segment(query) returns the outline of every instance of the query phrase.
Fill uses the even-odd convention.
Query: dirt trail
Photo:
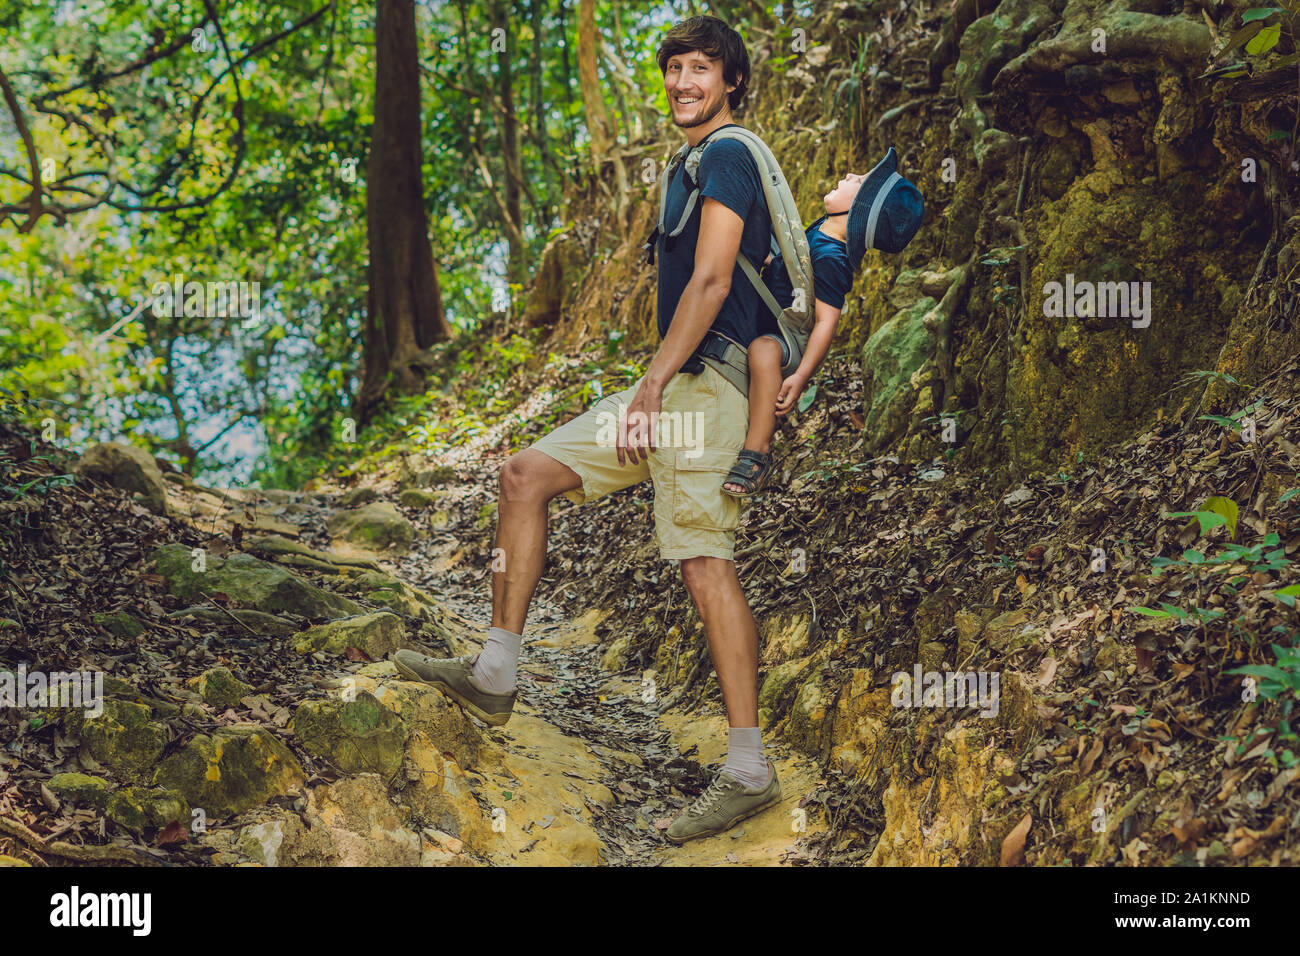
[[[465,775],[483,813],[486,848],[481,837],[475,854],[497,865],[778,865],[808,860],[799,845],[826,827],[821,817],[797,812],[801,797],[814,789],[820,772],[812,759],[794,755],[770,739],[765,742],[782,781],[783,802],[719,836],[675,847],[662,835],[669,823],[709,782],[726,757],[727,722],[717,702],[701,701],[691,713],[675,708],[661,713],[638,672],[610,672],[602,666],[603,649],[595,630],[606,614],[594,609],[567,619],[564,609],[540,596],[533,604],[520,661],[520,696],[510,723],[497,729],[474,722],[491,747],[489,755]],[[465,523],[454,520],[440,528],[419,527],[413,549],[404,554],[368,553],[385,571],[432,599],[440,607],[440,633],[457,656],[479,650],[491,620],[486,576],[477,570],[480,557],[463,547]],[[274,491],[271,501],[254,493],[240,493],[241,521],[261,532],[280,533],[320,548],[341,547],[324,529],[332,516],[348,509],[336,498]],[[390,662],[379,662],[358,671],[386,683],[400,682]],[[460,495],[461,515],[482,510],[484,494]],[[339,681],[359,672],[345,663],[337,671]]]
[[[583,862],[586,841],[554,827],[555,802],[597,841],[599,862],[618,865],[781,865],[801,840],[824,826],[795,812],[801,797],[818,778],[816,764],[767,741],[768,753],[776,763],[783,787],[783,802],[723,834],[675,848],[661,833],[684,803],[705,787],[726,755],[727,725],[724,713],[706,703],[694,714],[673,710],[660,714],[638,673],[611,673],[601,667],[602,649],[595,632],[604,615],[595,610],[566,621],[558,609],[538,600],[531,616],[541,622],[528,628],[520,659],[520,700],[511,721],[503,727],[482,729],[505,753],[503,769],[486,773],[477,796],[494,807],[501,806],[529,840],[511,841],[492,859],[498,863],[554,862]],[[457,654],[479,647],[491,619],[487,600],[424,585],[424,589],[460,618],[475,625]],[[405,560],[394,570],[399,578],[407,570]]]

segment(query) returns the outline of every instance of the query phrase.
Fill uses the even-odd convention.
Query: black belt
[[[725,360],[725,354],[728,348],[738,344],[710,329],[687,361],[681,366],[681,371],[693,374],[700,374],[704,368],[703,358],[709,358],[720,362]]]

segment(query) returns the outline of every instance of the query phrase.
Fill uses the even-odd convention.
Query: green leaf
[[[1294,499],[1295,498],[1300,495],[1300,488],[1294,488],[1287,491],[1280,496],[1278,503],[1282,504]]]
[[[1257,7],[1246,10],[1242,15],[1242,24],[1249,23],[1258,20],[1263,20],[1274,14],[1283,12],[1282,9],[1275,7]]]
[[[1212,496],[1206,500],[1203,506],[1205,510],[1222,516],[1227,525],[1230,537],[1235,539],[1239,513],[1238,505],[1232,499],[1221,496]],[[1202,520],[1202,533],[1206,530],[1204,522]]]
[[[808,387],[800,398],[797,408],[799,412],[805,412],[813,403],[817,394],[817,386],[813,384]]]
[[[1245,49],[1248,55],[1258,55],[1271,49],[1278,43],[1281,33],[1281,24],[1277,23],[1260,30],[1257,35],[1246,44]]]
[[[1170,612],[1143,607],[1133,607],[1129,609],[1132,612],[1156,618],[1165,618],[1173,616]]]

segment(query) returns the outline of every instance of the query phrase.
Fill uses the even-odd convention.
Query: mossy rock
[[[806,682],[800,689],[791,708],[785,735],[792,746],[806,753],[817,754],[821,752],[824,732],[826,727],[827,707],[828,702],[819,678],[815,677]]]
[[[308,617],[337,618],[362,612],[363,608],[348,599],[324,590],[284,569],[246,554],[235,554],[226,559],[210,554],[206,560],[206,571],[193,571],[191,551],[182,545],[172,544],[158,548],[154,556],[158,572],[166,578],[171,591],[186,600],[193,601],[204,595],[222,592],[238,603],[269,614],[292,613]]]
[[[408,646],[401,618],[391,612],[381,611],[333,621],[311,628],[298,634],[294,639],[295,650],[305,654],[321,651],[331,654],[343,655],[349,646],[359,649],[375,660],[381,659],[392,651]]]
[[[366,571],[351,579],[346,586],[349,591],[381,604],[393,611],[411,617],[423,617],[426,610],[435,606],[435,602],[426,594],[396,577],[381,571]]]
[[[926,316],[936,305],[935,300],[927,296],[900,310],[869,338],[862,351],[862,366],[864,370],[864,433],[871,451],[882,449],[907,432],[920,391],[930,383],[924,371],[931,362],[934,348],[934,336],[926,322]]]
[[[103,700],[103,711],[99,716],[87,717],[83,711],[76,710],[68,711],[63,724],[71,735],[78,737],[91,756],[99,763],[129,776],[139,776],[155,766],[170,737],[165,727],[150,720],[152,709],[146,704],[110,698]]]
[[[358,507],[373,501],[378,497],[378,493],[373,487],[363,486],[349,490],[339,497],[338,501],[341,506],[347,508]]]
[[[439,501],[438,496],[430,492],[416,488],[407,488],[400,492],[398,499],[399,503],[404,507],[421,509],[430,507]]]
[[[375,502],[356,510],[339,512],[332,516],[328,523],[328,529],[333,537],[373,551],[392,550],[405,551],[414,539],[414,527],[390,502]]]
[[[116,636],[130,638],[137,637],[145,631],[144,625],[138,620],[124,611],[119,611],[112,613],[97,613],[92,615],[93,622]]]
[[[401,487],[406,488],[431,488],[455,482],[457,478],[455,469],[450,466],[438,466],[433,468],[414,471],[401,481]]]
[[[166,485],[154,457],[142,449],[122,443],[110,442],[97,444],[86,450],[75,466],[76,475],[106,480],[115,487],[128,492],[140,494],[149,510],[166,515],[174,513],[166,496]]]
[[[775,710],[796,676],[806,665],[806,659],[797,659],[778,664],[771,668],[760,689],[758,702],[761,727],[765,727],[775,718],[779,716]]]
[[[299,741],[308,752],[327,760],[339,769],[349,773],[372,772],[390,780],[400,769],[404,758],[405,729],[402,722],[392,710],[381,705],[372,694],[362,691],[351,702],[334,698],[306,701],[298,707],[293,720],[293,730]]]
[[[109,795],[105,810],[106,818],[137,835],[146,829],[159,829],[173,822],[188,822],[190,813],[189,804],[181,793],[161,787],[123,787]]]
[[[92,807],[103,812],[107,803],[112,787],[110,782],[102,778],[74,772],[56,774],[47,781],[48,788],[61,799],[75,805]]]
[[[224,710],[238,704],[242,698],[252,693],[252,687],[236,678],[229,669],[222,667],[208,669],[199,677],[188,682],[206,703],[220,710]]]
[[[192,807],[202,808],[210,818],[237,814],[305,785],[305,775],[301,764],[285,745],[265,728],[252,724],[240,724],[220,729],[210,735],[198,735],[181,749],[164,760],[155,773],[154,784],[180,792]]]

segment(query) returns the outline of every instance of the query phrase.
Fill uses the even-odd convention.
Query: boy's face
[[[824,201],[828,211],[836,212],[847,211],[851,205],[866,177],[864,174],[856,174],[848,173],[837,184],[835,188],[824,196]]]
[[[728,106],[727,96],[736,86],[724,83],[721,59],[711,59],[698,50],[673,56],[668,59],[664,76],[665,88],[674,124],[682,128],[690,128],[709,122]]]

